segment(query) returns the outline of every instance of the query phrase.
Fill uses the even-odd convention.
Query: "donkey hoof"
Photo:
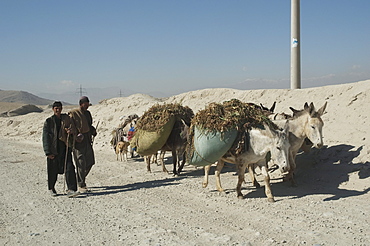
[[[268,202],[273,202],[271,203],[275,202],[274,198],[268,198]]]
[[[220,194],[225,193],[225,190],[223,189],[216,189],[218,190]]]
[[[238,195],[238,199],[243,199],[244,198],[243,195]]]

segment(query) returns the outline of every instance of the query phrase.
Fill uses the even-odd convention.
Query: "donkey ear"
[[[309,108],[309,106],[307,102],[305,102],[304,107],[305,110],[308,110]]]
[[[268,110],[268,108],[264,107],[262,103],[260,103],[260,106],[262,110]]]
[[[323,115],[327,105],[327,102],[325,102],[323,106],[316,112],[321,116]]]
[[[300,111],[293,108],[294,107],[288,107],[293,111],[293,115],[299,112],[300,112]]]
[[[274,134],[275,134],[273,129],[272,129],[265,123],[263,123],[264,127],[270,136],[274,136]]]
[[[314,103],[312,101],[310,104],[311,111],[314,111],[315,107],[314,108]]]
[[[190,127],[191,124],[189,124],[191,123],[187,124],[184,119],[181,119],[182,123],[185,127]]]
[[[275,101],[269,110],[269,111],[273,113],[276,105],[276,101]]]
[[[314,116],[315,112],[315,108],[313,102],[311,102],[309,108],[309,112],[311,116]]]

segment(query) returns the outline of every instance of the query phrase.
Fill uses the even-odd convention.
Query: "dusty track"
[[[53,198],[46,193],[46,180],[45,159],[42,155],[40,145],[29,142],[12,141],[0,139],[2,150],[0,155],[1,175],[1,235],[0,242],[4,245],[49,245],[53,243],[76,245],[278,245],[310,245],[314,244],[329,245],[367,245],[370,240],[368,229],[370,208],[368,202],[370,198],[369,189],[351,189],[338,183],[346,182],[348,186],[360,182],[364,188],[366,184],[360,181],[361,174],[369,178],[369,165],[361,167],[355,165],[349,168],[339,164],[318,165],[301,157],[305,164],[305,172],[298,175],[299,186],[294,188],[290,187],[276,178],[272,187],[277,203],[268,203],[262,188],[257,190],[248,183],[244,186],[245,200],[238,200],[234,191],[236,180],[232,164],[226,167],[222,176],[223,186],[228,189],[226,194],[219,194],[214,189],[214,181],[212,176],[209,188],[201,188],[203,170],[188,166],[180,177],[175,177],[162,173],[160,167],[153,166],[153,173],[146,173],[144,163],[139,159],[130,159],[128,163],[117,162],[113,153],[97,152],[97,163],[88,179],[92,192],[86,195],[70,199],[63,195]],[[63,184],[63,176],[59,176],[57,190],[62,194]],[[25,146],[21,154],[15,152],[19,145]]]

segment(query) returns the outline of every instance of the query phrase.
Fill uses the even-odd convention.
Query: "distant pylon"
[[[86,90],[83,88],[82,87],[81,83],[79,88],[77,88],[77,94],[78,92],[81,98],[83,94],[86,94]]]

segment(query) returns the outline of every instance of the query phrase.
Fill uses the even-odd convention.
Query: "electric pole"
[[[291,72],[291,89],[300,89],[301,87],[301,73],[300,50],[300,0],[291,0]]]
[[[86,90],[85,92],[84,87],[83,89],[81,84],[80,87],[76,90],[78,90],[77,93],[79,93],[79,94],[81,98],[83,94],[86,94]]]

